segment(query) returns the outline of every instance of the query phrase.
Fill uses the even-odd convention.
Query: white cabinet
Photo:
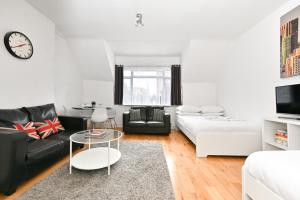
[[[289,119],[279,118],[267,118],[264,120],[263,133],[263,150],[300,150],[300,120]],[[275,141],[275,133],[279,130],[286,130],[287,132],[287,145],[283,145]]]

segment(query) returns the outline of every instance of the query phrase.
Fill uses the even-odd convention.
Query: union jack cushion
[[[22,131],[28,134],[29,137],[36,139],[40,139],[40,137],[37,132],[33,122],[29,122],[24,125],[20,124],[15,124],[14,126],[16,130]]]
[[[35,122],[34,124],[36,127],[36,129],[41,138],[44,139],[48,137],[52,134],[56,134],[61,130],[65,130],[63,126],[61,124],[57,117],[52,120],[46,120],[43,122]]]

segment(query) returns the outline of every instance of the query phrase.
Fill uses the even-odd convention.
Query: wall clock
[[[33,53],[33,47],[31,42],[28,37],[24,34],[20,32],[16,32],[14,31],[12,32],[8,32],[4,37],[4,43],[6,47],[10,54],[17,58],[24,59],[28,59],[32,57]]]

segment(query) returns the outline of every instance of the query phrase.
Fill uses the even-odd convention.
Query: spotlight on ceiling
[[[142,22],[143,17],[141,13],[137,13],[136,16],[136,21],[135,25],[136,27],[140,27],[144,26],[143,21]]]

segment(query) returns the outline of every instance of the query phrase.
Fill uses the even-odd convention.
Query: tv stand
[[[300,150],[300,121],[299,119],[282,117],[275,117],[273,118],[268,118],[264,119],[263,134],[263,150]],[[286,146],[275,142],[275,134],[278,130],[286,130],[288,134],[288,145]]]
[[[300,117],[290,117],[282,116],[278,116],[278,118],[285,119],[299,120],[300,120]]]

